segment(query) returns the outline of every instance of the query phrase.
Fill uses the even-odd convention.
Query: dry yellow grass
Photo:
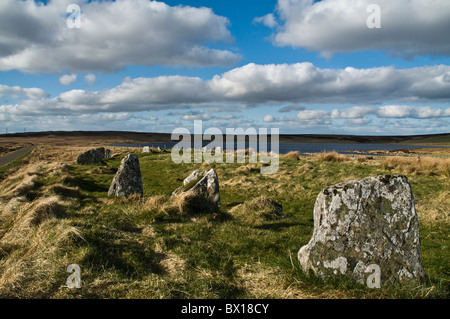
[[[360,156],[356,157],[356,162],[359,163],[363,163],[367,161],[367,158],[364,156]]]
[[[162,255],[162,259],[161,257],[160,264],[168,274],[170,277],[175,279],[177,278],[181,278],[184,270],[186,266],[186,261],[184,260],[179,256],[171,252],[163,254]],[[163,252],[158,252],[161,253]]]
[[[72,242],[72,236],[79,236],[79,232],[65,220],[56,218],[64,211],[64,203],[57,197],[41,198],[32,204],[24,200],[16,205],[14,214],[7,223],[11,226],[3,231],[0,248],[3,257],[0,263],[0,293],[1,297],[24,298],[32,297],[37,298],[42,295],[46,295],[51,290],[55,288],[55,284],[63,284],[60,279],[61,272],[69,262],[67,254],[62,253]]]
[[[263,222],[268,220],[279,219],[283,217],[282,208],[279,204],[269,198],[265,196],[262,196],[246,201],[242,204],[240,204],[232,208],[229,212],[240,221],[244,224],[257,225],[262,224]]]
[[[83,153],[93,148],[103,147],[107,148],[111,150],[111,156],[129,153],[130,152],[139,152],[143,150],[140,148],[117,147],[113,146],[111,147],[104,145],[99,145],[95,143],[86,143],[85,146],[80,146],[66,145],[62,146],[56,145],[40,145],[33,149],[29,156],[28,155],[26,161],[29,163],[42,163],[56,165],[67,165],[63,163],[71,163],[75,162],[78,156]],[[59,167],[55,166],[55,170]]]
[[[83,196],[79,187],[77,186],[73,187],[69,187],[61,183],[57,183],[55,184],[44,188],[45,192],[62,196],[66,198],[83,198]]]
[[[399,170],[406,174],[426,174],[430,175],[437,174],[435,175],[442,174],[448,178],[450,178],[450,159],[444,159],[427,156],[410,157],[390,156],[385,158],[383,164],[386,168],[390,169],[394,168]]]
[[[189,191],[188,192],[184,192],[171,198],[172,199],[168,202],[168,206],[164,207],[164,211],[168,213],[169,215],[174,213],[179,215],[183,215],[184,214],[189,213],[189,208],[192,202],[196,195],[193,192]]]
[[[67,246],[72,244],[72,236],[79,236],[79,232],[64,218],[67,207],[72,205],[68,197],[62,198],[56,194],[59,190],[67,195],[67,191],[76,193],[80,190],[70,188],[58,183],[54,185],[46,186],[42,189],[43,194],[36,197],[27,198],[29,192],[35,191],[41,187],[37,181],[39,177],[64,174],[64,164],[59,163],[48,163],[41,161],[32,161],[10,175],[0,183],[0,191],[2,195],[0,199],[0,219],[1,223],[0,242],[0,293],[1,297],[39,298],[55,288],[55,283],[64,284],[57,279],[68,264],[68,255],[61,252],[66,251]]]
[[[252,184],[248,177],[246,176],[240,176],[238,177],[237,177],[222,181],[221,183],[221,187],[246,187]]]
[[[351,158],[349,156],[341,154],[335,151],[331,151],[333,152],[323,152],[315,154],[313,156],[314,159],[319,161],[332,162],[343,162],[351,160]]]
[[[45,198],[38,200],[36,205],[30,211],[28,215],[28,223],[31,225],[36,226],[47,220],[51,218],[58,218],[63,217],[66,211],[64,206],[60,198],[55,196]]]
[[[300,156],[298,151],[292,151],[288,152],[289,153],[283,155],[284,158],[294,160],[299,160]]]
[[[10,199],[14,197],[18,197],[24,195],[35,187],[35,183],[39,175],[42,173],[43,169],[42,165],[36,164],[29,164],[21,169],[9,175],[0,185],[0,191],[1,197]]]
[[[449,211],[450,203],[450,190],[445,189],[431,197],[429,200],[416,203],[416,208],[418,215],[420,223],[425,223],[429,225],[436,223],[441,223],[450,224],[450,209]]]
[[[160,195],[156,195],[143,200],[137,208],[136,206],[136,213],[142,213],[148,211],[154,212],[161,217],[162,216],[184,216],[190,213],[190,204],[192,203],[192,199],[197,195],[191,192],[185,192],[171,197]]]
[[[165,205],[167,201],[167,197],[162,195],[158,195],[147,198],[145,203],[145,207],[151,210],[157,210],[164,206]]]
[[[236,170],[236,172],[247,175],[253,172],[259,172],[261,168],[261,165],[259,164],[253,163],[251,164],[243,165],[238,167]]]
[[[330,287],[326,292],[319,293],[310,289],[305,289],[300,281],[293,281],[280,275],[280,270],[276,267],[270,267],[259,262],[249,264],[245,264],[239,267],[237,274],[241,280],[239,281],[244,289],[251,295],[251,298],[262,299],[269,299],[273,298],[280,299],[330,299],[349,298],[349,295],[340,290],[334,289]],[[291,262],[297,262],[292,260],[293,256],[291,256]]]
[[[303,289],[293,284],[288,284],[288,281],[279,276],[279,270],[275,268],[269,268],[268,266],[264,266],[258,262],[251,264],[245,264],[240,267],[237,273],[239,277],[243,287],[253,298],[260,299],[276,298],[280,299],[309,299],[313,297],[311,294],[309,294]]]

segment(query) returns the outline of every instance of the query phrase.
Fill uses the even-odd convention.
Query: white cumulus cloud
[[[380,50],[388,52],[392,55],[407,58],[424,55],[437,55],[450,56],[450,41],[448,41],[448,30],[450,30],[450,1],[446,0],[346,0],[324,0],[320,1],[306,0],[279,0],[275,12],[281,25],[274,32],[273,40],[276,45],[307,49],[320,52],[327,58],[338,52],[353,52],[367,50]],[[367,21],[373,12],[367,10],[370,4],[377,4],[380,9],[381,28],[370,29],[367,25]]]
[[[170,6],[162,2],[143,0],[128,1],[124,0],[95,2],[87,2],[79,0],[67,0],[51,1],[46,4],[38,3],[34,1],[2,0],[0,4],[0,29],[2,33],[0,43],[0,71],[17,70],[32,72],[54,73],[62,71],[69,71],[77,73],[97,71],[110,72],[122,69],[128,65],[181,65],[196,66],[229,65],[238,61],[240,57],[229,50],[215,49],[210,46],[215,42],[230,42],[234,39],[228,29],[230,21],[226,18],[214,14],[210,8],[196,8],[188,6]],[[81,9],[81,27],[69,29],[67,25],[66,8],[71,3],[78,3]]]
[[[76,81],[77,77],[77,75],[72,73],[72,74],[69,75],[69,74],[62,75],[59,79],[60,84],[65,86],[69,86],[71,84]]]
[[[362,120],[369,116],[374,116],[380,119],[401,119],[405,118],[420,119],[428,119],[444,117],[450,117],[450,114],[447,109],[439,108],[440,107],[434,108],[427,106],[397,105],[384,105],[386,106],[372,107],[363,107],[359,106],[341,109],[333,109],[332,111],[322,110],[306,110],[300,111],[297,115],[297,119],[301,121],[328,119],[349,119],[351,123],[363,123]]]
[[[273,28],[277,26],[278,24],[275,17],[272,13],[259,17],[254,18],[253,22],[256,23],[261,23],[268,27]]]
[[[41,89],[0,86],[0,95],[13,95],[20,100],[10,105],[1,105],[0,109],[7,113],[40,114],[53,114],[115,112],[132,112],[197,108],[204,107],[215,113],[236,111],[260,105],[272,105],[278,109],[281,105],[287,105],[281,111],[297,110],[301,119],[314,118],[317,110],[304,110],[297,103],[308,105],[316,104],[357,105],[357,106],[318,114],[331,118],[354,119],[375,113],[374,105],[391,105],[377,109],[376,116],[390,118],[409,116],[416,118],[442,117],[443,111],[437,111],[433,104],[447,102],[450,97],[450,82],[442,81],[443,76],[450,71],[450,66],[441,65],[406,69],[396,69],[392,67],[381,67],[365,69],[346,68],[342,69],[325,69],[319,68],[310,63],[295,63],[297,64],[263,65],[249,64],[212,77],[210,80],[185,76],[162,76],[151,78],[126,78],[117,86],[96,91],[75,89],[66,91],[52,98]],[[411,109],[406,105],[419,104],[428,105],[421,109]]]
[[[96,79],[96,78],[95,74],[91,73],[90,73],[86,75],[85,74],[84,81],[89,85],[93,85],[95,83]]]

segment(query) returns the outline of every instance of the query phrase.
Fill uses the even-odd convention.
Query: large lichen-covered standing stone
[[[305,271],[311,270],[325,279],[335,276],[343,276],[352,278],[363,284],[368,284],[373,277],[375,270],[379,272],[378,277],[381,287],[399,282],[412,281],[418,281],[424,274],[420,254],[419,222],[415,209],[413,194],[408,179],[404,176],[392,176],[384,175],[364,179],[359,181],[355,180],[339,183],[326,188],[318,195],[314,209],[314,229],[312,237],[308,244],[302,247],[298,253],[299,262]]]
[[[220,203],[219,180],[217,174],[214,169],[207,171],[194,170],[183,182],[183,186],[175,190],[172,195],[177,196],[189,193],[192,195],[189,200],[189,208],[194,210],[203,211],[216,211],[220,209]]]
[[[139,161],[137,157],[133,154],[129,154],[122,159],[121,164],[111,184],[108,192],[108,196],[123,196],[127,197],[134,194],[143,195],[142,175],[141,174]]]

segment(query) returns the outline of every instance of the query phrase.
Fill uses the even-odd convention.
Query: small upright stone
[[[143,195],[143,191],[142,178],[141,174],[139,161],[137,157],[133,154],[129,154],[122,159],[121,164],[112,182],[108,192],[108,196],[123,196],[127,197],[134,194]]]
[[[183,182],[183,186],[177,189],[173,192],[172,196],[176,196],[188,193],[191,193],[193,196],[190,201],[189,205],[191,209],[201,211],[217,211],[220,207],[220,201],[219,182],[218,177],[214,169],[207,171],[203,171],[197,170],[191,173]]]
[[[312,271],[325,279],[335,276],[344,276],[355,280],[371,288],[385,286],[401,282],[418,282],[424,275],[420,254],[419,222],[415,208],[413,195],[408,179],[404,176],[395,176],[383,175],[359,180],[355,180],[339,183],[326,188],[318,195],[314,209],[314,231],[310,242],[298,251],[298,259],[304,271]]]
[[[144,146],[143,149],[143,153],[150,153],[151,151],[149,146]]]

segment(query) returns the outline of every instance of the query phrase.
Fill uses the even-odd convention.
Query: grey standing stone
[[[143,191],[142,178],[141,174],[139,161],[137,157],[133,154],[129,154],[122,159],[121,164],[112,182],[108,192],[108,196],[123,196],[127,197],[134,194],[143,195]]]
[[[83,165],[101,163],[105,157],[105,149],[106,148],[102,147],[100,148],[92,149],[85,152],[81,154],[77,157],[77,164],[79,164]]]
[[[143,148],[143,152],[146,153],[150,153],[151,151],[149,146],[144,146]]]
[[[335,276],[345,276],[367,285],[373,276],[372,271],[377,268],[380,273],[379,279],[381,287],[400,282],[418,282],[424,275],[420,254],[419,222],[415,208],[413,194],[408,179],[404,176],[394,176],[384,175],[358,180],[354,180],[336,184],[323,189],[317,198],[314,209],[314,229],[312,237],[308,244],[302,247],[298,253],[298,258],[303,270],[307,271],[311,270],[325,279]]]
[[[190,174],[183,182],[183,186],[175,190],[172,195],[175,196],[181,195],[190,192],[193,196],[190,202],[190,208],[194,210],[205,211],[216,211],[220,209],[220,201],[219,180],[217,174],[214,169],[207,171],[203,171],[197,170]]]

